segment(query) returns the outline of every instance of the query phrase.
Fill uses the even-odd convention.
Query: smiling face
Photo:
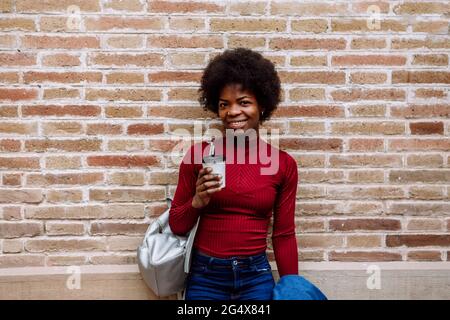
[[[225,129],[241,129],[245,131],[252,128],[258,132],[261,109],[254,94],[250,91],[246,90],[242,90],[242,86],[238,84],[228,84],[221,90],[219,98],[218,114],[223,123]]]

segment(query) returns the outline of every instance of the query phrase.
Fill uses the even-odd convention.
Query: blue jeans
[[[190,271],[187,278],[185,300],[271,300],[275,283],[270,265],[265,252],[253,256],[243,257],[233,257],[225,259],[208,256],[194,249],[192,256],[192,263]]]

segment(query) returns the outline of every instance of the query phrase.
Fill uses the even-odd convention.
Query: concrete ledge
[[[312,262],[299,264],[300,274],[314,283],[326,294],[329,299],[450,299],[450,262],[382,262],[376,263]],[[35,267],[0,269],[0,299],[86,299],[90,300],[101,299],[146,299],[151,300],[160,299],[147,288],[140,275],[137,265],[87,265],[76,267]],[[373,288],[373,278],[379,275],[379,288]],[[73,280],[76,274],[80,275],[79,289]],[[275,279],[279,278],[272,261]],[[176,299],[175,295],[163,299]],[[70,286],[75,284],[75,288],[70,289]]]

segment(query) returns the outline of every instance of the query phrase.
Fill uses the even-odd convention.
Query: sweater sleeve
[[[274,210],[274,215],[272,241],[275,258],[280,276],[291,274],[298,275],[298,257],[297,244],[295,232],[295,205],[298,179],[297,162],[289,154],[285,153],[286,161],[282,161],[284,168],[281,168],[284,172],[279,190],[276,199]]]
[[[192,145],[180,164],[178,183],[169,213],[169,226],[174,234],[182,236],[186,235],[194,226],[202,210],[201,208],[194,208],[192,205],[192,201],[195,194],[197,177],[199,176],[195,166],[194,157],[195,148]]]

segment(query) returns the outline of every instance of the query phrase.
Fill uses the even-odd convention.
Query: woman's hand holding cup
[[[205,206],[209,203],[212,194],[221,190],[221,186],[223,177],[220,175],[212,174],[213,170],[209,167],[203,167],[199,172],[196,184],[196,192],[193,198],[192,203],[193,208],[201,208]]]

